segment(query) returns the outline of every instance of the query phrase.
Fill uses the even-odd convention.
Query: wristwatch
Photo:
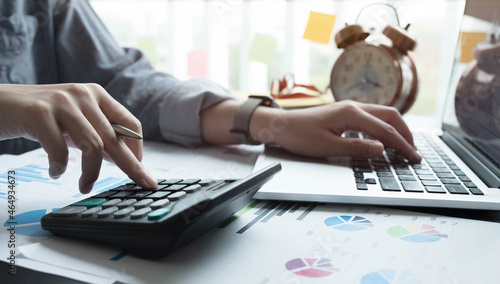
[[[273,98],[268,96],[259,96],[251,95],[239,108],[235,114],[233,127],[230,131],[234,139],[239,143],[243,144],[258,145],[262,143],[252,139],[249,132],[249,125],[251,117],[253,113],[258,106],[263,106],[276,108],[280,108]]]

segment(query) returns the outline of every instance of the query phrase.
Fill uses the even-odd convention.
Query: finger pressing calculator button
[[[72,204],[73,206],[77,206],[94,207],[100,206],[107,201],[106,200],[105,198],[88,198],[83,200],[82,200]]]
[[[100,207],[92,207],[81,213],[81,217],[88,217],[93,216],[93,214],[98,212],[102,210],[102,208]]]
[[[114,207],[110,207],[101,211],[97,213],[97,217],[99,218],[103,218],[109,216],[115,212],[119,210],[118,209],[115,205]]]
[[[75,216],[82,212],[86,210],[86,207],[80,206],[69,206],[62,208],[53,212],[52,211],[52,216],[59,217],[70,217]]]
[[[161,199],[163,200],[159,200],[154,202],[149,206],[154,210],[164,207],[170,203],[171,202],[167,199]]]
[[[201,185],[197,184],[193,184],[195,185],[191,185],[183,189],[186,193],[192,193],[199,190],[200,188],[201,190]]]
[[[102,208],[104,209],[115,206],[122,201],[120,200],[122,199],[113,199],[111,200],[110,200],[102,204]]]
[[[127,216],[133,212],[134,210],[134,208],[132,207],[127,207],[125,208],[124,208],[115,212],[114,211],[113,217],[119,219],[117,218],[122,218]]]
[[[135,199],[127,199],[125,200],[124,200],[116,204],[116,205],[119,209],[123,209],[124,208],[129,207],[135,204],[138,201]]]
[[[144,199],[134,204],[134,208],[138,209],[142,208],[147,207],[154,202],[153,201],[152,199]]]
[[[177,191],[179,192],[176,192],[168,196],[168,199],[174,201],[178,200],[186,196],[187,195],[186,192],[182,191]]]
[[[156,220],[161,218],[165,216],[170,213],[170,210],[167,208],[160,208],[162,209],[158,209],[148,214],[148,219],[151,220]]]
[[[151,208],[147,207],[135,211],[130,215],[131,217],[131,219],[137,219],[141,218],[145,216],[150,212],[151,212]]]

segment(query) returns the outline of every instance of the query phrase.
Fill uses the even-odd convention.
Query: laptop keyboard
[[[370,190],[371,185],[379,185],[382,190],[396,192],[409,192],[420,193],[441,194],[484,195],[462,170],[443,152],[435,142],[421,134],[415,134],[414,139],[416,147],[423,158],[421,163],[411,163],[393,149],[387,148],[382,156],[373,159],[359,158],[351,158],[351,165],[353,170],[357,188],[359,190]],[[354,132],[346,132],[345,137],[357,137],[367,139],[373,139],[365,134]]]

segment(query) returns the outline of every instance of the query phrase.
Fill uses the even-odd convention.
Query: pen
[[[121,136],[139,140],[143,139],[143,137],[139,134],[121,125],[117,124],[112,124],[112,126],[116,133]]]

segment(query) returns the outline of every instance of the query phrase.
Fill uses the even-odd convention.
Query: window
[[[354,23],[361,8],[375,1],[361,0],[357,1],[339,0],[132,0],[91,0],[92,5],[120,44],[139,48],[145,52],[158,70],[172,74],[181,79],[204,76],[235,92],[267,93],[272,78],[281,77],[288,72],[293,72],[297,83],[311,84],[323,91],[329,85],[331,68],[342,50],[337,49],[333,40],[334,34],[348,23]],[[402,0],[398,1],[376,1],[390,4],[397,8],[401,26],[411,22],[410,33],[417,38],[417,46],[413,55],[420,73],[420,87],[417,100],[410,113],[434,115],[442,102],[437,99],[437,94],[446,90],[454,50],[453,33],[458,29],[461,1],[449,0],[424,0],[418,1]],[[336,18],[331,40],[328,44],[322,44],[303,39],[303,34],[311,11],[327,14],[334,14]]]

